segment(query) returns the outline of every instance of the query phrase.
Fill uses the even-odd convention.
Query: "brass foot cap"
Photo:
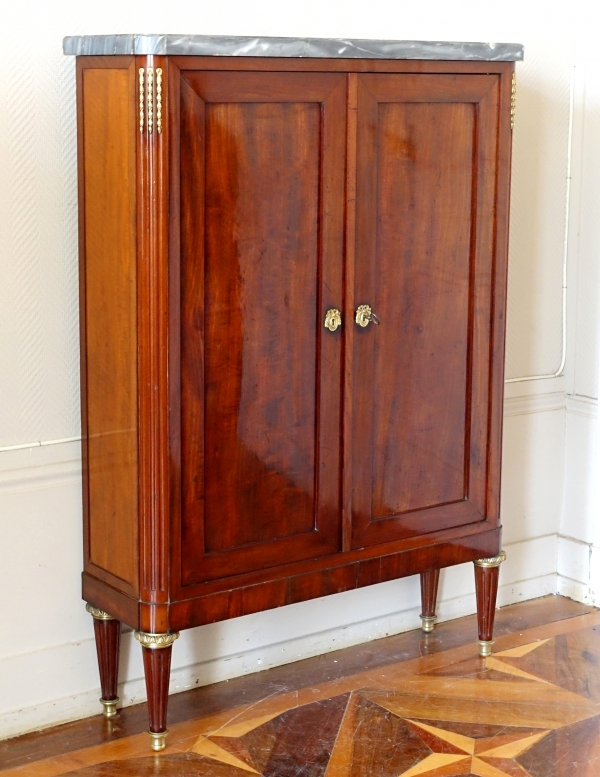
[[[103,707],[103,711],[104,717],[108,719],[117,716],[117,705],[119,701],[118,697],[112,700],[105,700],[101,698],[100,701]]]
[[[151,738],[151,749],[156,752],[163,750],[166,746],[166,739],[168,732],[166,729],[164,732],[157,733],[149,731],[149,734]]]
[[[425,633],[430,633],[434,631],[436,620],[436,616],[425,616],[421,615],[422,625],[422,631]]]
[[[492,647],[495,642],[491,641],[478,640],[479,650],[479,655],[482,657],[487,657],[492,655]]]

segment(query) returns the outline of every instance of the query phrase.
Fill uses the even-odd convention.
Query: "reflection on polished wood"
[[[184,777],[292,777],[438,777],[456,775],[550,777],[593,776],[600,767],[600,647],[597,640],[600,612],[553,596],[500,610],[494,656],[481,660],[470,638],[473,618],[441,624],[432,636],[416,631],[174,697],[170,741],[162,754],[148,758],[143,706],[122,711],[120,720],[100,722],[100,717],[0,744],[0,771],[4,777],[57,777],[68,773],[80,777],[149,777],[158,775]],[[137,721],[127,730],[127,715]]]

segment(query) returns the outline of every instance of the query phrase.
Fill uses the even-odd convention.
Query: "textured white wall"
[[[61,54],[61,38],[68,34],[131,32],[151,32],[514,41],[526,44],[526,61],[517,66],[519,87],[514,153],[507,374],[512,377],[556,372],[562,353],[562,276],[569,150],[570,90],[579,35],[575,20],[593,8],[592,3],[508,0],[500,6],[490,0],[431,0],[427,4],[310,0],[297,4],[264,0],[190,4],[183,1],[130,3],[114,0],[92,3],[22,1],[3,12],[0,90],[3,120],[0,145],[0,449],[79,436],[74,61]],[[91,623],[79,598],[81,523],[78,443],[64,442],[17,450],[0,450],[0,581],[4,629],[0,636],[0,737],[96,711],[98,691]],[[413,578],[187,632],[174,649],[173,689],[221,679],[418,625],[418,581]],[[502,570],[500,600],[504,603],[555,591],[557,547],[563,494],[566,377],[509,385],[505,432],[503,515],[509,560]],[[472,570],[467,566],[446,571],[442,581],[440,617],[454,617],[474,610]],[[139,654],[126,636],[121,671],[125,701],[144,698]],[[582,213],[593,243],[596,230],[593,207]],[[596,298],[582,281],[583,308],[591,310]],[[593,385],[593,377],[580,371],[580,386]]]

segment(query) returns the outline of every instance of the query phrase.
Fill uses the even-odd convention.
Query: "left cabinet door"
[[[342,284],[346,107],[344,74],[204,71],[178,70],[179,101],[181,381],[181,524],[175,556],[182,587],[333,553],[340,549],[340,437],[341,333],[323,327],[328,308],[342,308]]]

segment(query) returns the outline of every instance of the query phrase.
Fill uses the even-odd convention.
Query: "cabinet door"
[[[341,308],[342,294],[345,132],[345,76],[325,73],[205,72],[181,71],[180,89],[181,249],[181,403],[182,481],[181,562],[183,586],[332,553],[340,548],[340,431],[341,333],[323,328],[327,309]]]
[[[499,77],[495,75],[368,75],[357,76],[356,240],[353,266],[349,266],[349,314],[362,304],[369,304],[382,323],[361,327],[352,322],[347,403],[352,407],[348,450],[353,548],[371,545],[485,520],[488,471],[490,340],[494,286],[494,222],[497,170]]]

